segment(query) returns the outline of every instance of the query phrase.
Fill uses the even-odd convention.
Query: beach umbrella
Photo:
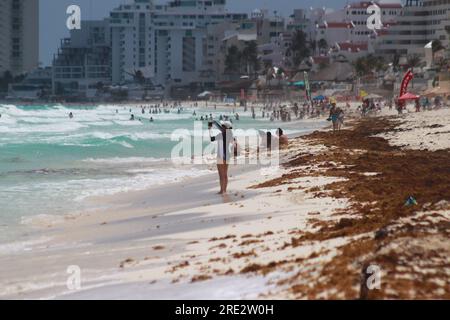
[[[366,99],[378,99],[382,98],[382,96],[375,94],[370,94],[364,97]]]
[[[436,87],[425,91],[423,95],[426,96],[430,97],[437,96],[446,96],[450,94],[450,90],[448,88],[444,87]]]
[[[421,97],[416,95],[415,95],[411,93],[405,93],[405,94],[401,96],[398,100],[400,101],[413,100],[417,100]]]
[[[201,93],[197,96],[200,97],[206,97],[213,94],[211,93],[213,92],[205,91]]]
[[[321,100],[325,100],[327,98],[325,96],[321,95],[314,97],[313,100],[317,100],[317,101]]]

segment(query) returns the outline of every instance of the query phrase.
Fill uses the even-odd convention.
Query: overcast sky
[[[66,21],[67,19],[66,10],[69,5],[73,4],[80,5],[82,12],[82,20],[97,19],[103,18],[108,16],[110,11],[119,4],[131,1],[129,0],[40,0],[40,60],[44,66],[51,63],[53,55],[57,50],[61,38],[67,37],[69,33],[66,27]],[[308,8],[312,6],[317,7],[325,6],[331,8],[339,8],[345,5],[349,1],[345,0],[227,0],[227,7],[229,11],[233,11],[249,13],[256,8],[266,8],[272,11],[276,10],[285,17],[289,16],[294,8]],[[169,1],[159,0],[154,3],[164,3]],[[390,2],[401,0],[391,0]]]

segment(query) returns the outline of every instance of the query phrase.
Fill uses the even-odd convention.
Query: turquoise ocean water
[[[194,119],[211,112],[203,109],[196,109],[197,116],[193,116],[194,109],[187,107],[179,114],[175,108],[169,114],[142,114],[140,108],[133,108],[132,112],[136,117],[136,121],[130,121],[130,106],[101,105],[97,106],[67,106],[57,105],[35,106],[23,106],[0,104],[0,242],[11,239],[21,227],[34,217],[45,215],[53,216],[79,212],[87,209],[85,199],[91,196],[108,195],[126,191],[145,189],[157,184],[173,182],[185,178],[206,174],[207,170],[189,166],[175,166],[170,162],[171,149],[180,142],[171,140],[171,133],[177,129],[186,129],[192,132],[194,128]],[[244,113],[242,109],[237,109],[241,116],[240,120],[235,122],[235,128],[276,129],[281,123],[273,123],[257,114],[257,119],[252,119],[250,112]],[[321,124],[306,121],[301,123],[282,125],[290,133],[310,131]],[[217,119],[220,114],[231,115],[232,109],[217,109],[212,114]],[[69,118],[70,111],[74,114],[74,119]],[[150,116],[154,118],[153,124],[149,120]]]

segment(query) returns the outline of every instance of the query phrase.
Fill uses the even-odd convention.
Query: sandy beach
[[[230,188],[228,197],[217,196],[217,173],[145,190],[89,199],[102,209],[77,215],[69,215],[57,220],[43,217],[34,222],[34,240],[0,247],[0,299],[359,299],[450,299],[450,138],[450,108],[398,116],[387,110],[379,116],[366,118],[349,117],[342,132],[334,134],[327,128],[291,140],[288,148],[282,152],[282,165],[265,171],[257,167],[230,167]],[[362,285],[363,271],[370,264],[378,265],[382,273],[380,289],[368,290]],[[67,286],[69,266],[79,266],[81,273],[81,289],[71,291]],[[417,201],[416,205],[404,206],[409,196]]]

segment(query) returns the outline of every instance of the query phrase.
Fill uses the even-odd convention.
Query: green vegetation
[[[296,30],[293,36],[291,48],[290,46],[289,50],[288,50],[292,57],[292,62],[295,67],[298,67],[304,59],[310,56],[310,45],[306,39],[306,34],[301,30]]]
[[[261,67],[257,52],[257,45],[255,41],[248,41],[241,52],[237,46],[233,45],[228,48],[227,53],[225,59],[225,73],[234,74],[239,74],[254,75],[255,79],[257,74]]]
[[[353,64],[355,71],[358,76],[363,76],[371,74],[376,71],[381,71],[386,70],[387,66],[387,65],[382,57],[377,57],[373,55],[369,54],[368,56],[358,58]]]

